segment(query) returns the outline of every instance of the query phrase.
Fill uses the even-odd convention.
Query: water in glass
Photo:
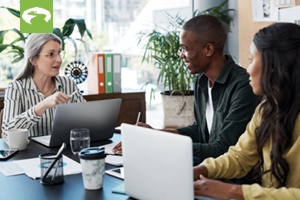
[[[74,154],[78,154],[82,149],[90,147],[90,139],[89,130],[85,128],[80,128],[82,129],[72,129],[70,133],[70,143],[71,149],[73,153]]]

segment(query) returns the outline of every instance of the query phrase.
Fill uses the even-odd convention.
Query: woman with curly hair
[[[194,168],[194,176],[195,180],[194,187],[195,195],[207,196],[222,199],[300,199],[300,113],[300,26],[292,23],[275,23],[258,31],[255,35],[252,43],[250,47],[250,63],[247,71],[250,76],[250,84],[255,94],[263,97],[262,102],[257,108],[243,135],[239,139],[236,145],[231,147],[228,152],[214,159],[210,158],[206,159],[198,166]],[[245,176],[252,168],[257,183],[248,185],[236,185],[211,179],[226,179],[239,178]]]

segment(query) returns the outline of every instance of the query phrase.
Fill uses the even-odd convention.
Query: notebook
[[[123,123],[121,126],[122,138],[124,177],[125,176],[124,182],[126,194],[137,199],[147,199],[164,200],[168,199],[177,200],[194,200],[193,177],[193,168],[192,145],[192,141],[190,137],[160,131]]]
[[[53,129],[51,135],[35,137],[31,138],[32,140],[42,144],[48,147],[55,147],[60,146],[64,142],[69,145],[70,130],[74,128],[88,128],[90,132],[90,141],[96,141],[110,139],[113,135],[117,120],[122,100],[119,98],[116,99],[112,99],[92,101],[78,103],[62,104],[57,106],[56,109],[53,125]]]

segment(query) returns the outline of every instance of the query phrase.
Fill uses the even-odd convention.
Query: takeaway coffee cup
[[[82,168],[82,173],[83,181],[85,189],[90,190],[94,190],[101,189],[103,184],[103,179],[105,168],[105,159],[106,155],[104,149],[105,148],[92,147],[90,148],[86,148],[80,151],[79,155]]]
[[[28,133],[29,135],[28,129],[12,129],[8,130],[6,134],[7,134],[7,142],[11,150],[12,149],[24,150],[26,149],[29,142],[28,137]]]

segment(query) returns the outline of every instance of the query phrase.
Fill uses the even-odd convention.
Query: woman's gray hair
[[[31,33],[26,40],[25,46],[24,49],[24,64],[22,69],[18,76],[17,75],[16,80],[18,80],[30,77],[33,73],[34,71],[34,67],[30,61],[30,59],[34,59],[39,54],[45,43],[49,41],[55,41],[59,43],[59,44],[63,44],[60,38],[54,34],[47,34],[35,33]]]

